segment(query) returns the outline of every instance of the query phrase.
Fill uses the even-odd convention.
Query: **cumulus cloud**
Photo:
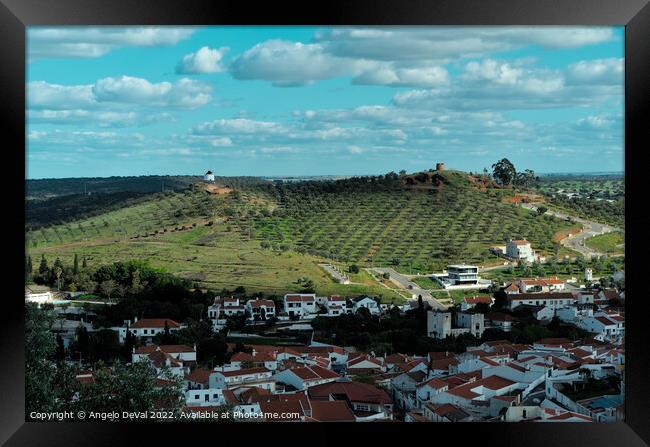
[[[237,79],[246,80],[260,79],[270,81],[275,85],[284,87],[306,85],[316,81],[351,74],[358,73],[363,65],[363,61],[337,58],[325,53],[321,45],[317,44],[306,44],[281,40],[270,40],[259,44],[248,50],[234,60],[231,66],[232,75]]]
[[[197,135],[242,134],[271,134],[286,133],[285,127],[278,123],[265,121],[260,121],[243,118],[235,118],[233,119],[220,119],[209,122],[202,123],[192,129],[192,132]]]
[[[383,61],[414,61],[429,60],[448,61],[454,59],[480,56],[495,52],[508,51],[530,45],[540,45],[549,49],[566,48],[574,48],[586,45],[602,43],[613,40],[614,36],[612,28],[586,27],[552,27],[548,26],[528,27],[471,27],[426,27],[336,28],[320,31],[316,36],[316,41],[325,47],[328,52],[339,57],[349,57]]]
[[[622,58],[610,58],[608,59],[584,60],[569,65],[567,71],[567,78],[569,83],[579,85],[592,85],[596,84],[605,85],[615,85],[622,86],[624,78],[624,62]]]
[[[176,67],[176,72],[184,74],[196,74],[217,73],[223,71],[223,68],[220,63],[223,57],[230,48],[224,47],[215,50],[205,46],[194,53],[186,54]]]
[[[184,78],[173,84],[169,82],[152,83],[145,79],[127,76],[116,78],[109,77],[98,80],[93,87],[93,93],[99,102],[113,102],[138,104],[150,106],[166,106],[193,109],[207,104],[212,98],[210,94],[212,89],[210,85],[201,83],[197,81]]]
[[[195,30],[191,28],[165,27],[61,27],[47,28],[35,27],[28,29],[28,55],[30,59],[47,58],[93,58],[102,56],[115,49],[127,46],[153,47],[174,45],[181,41],[190,37]]]
[[[449,84],[449,78],[447,70],[443,67],[437,66],[428,67],[400,68],[395,68],[391,66],[385,66],[380,68],[367,70],[352,80],[354,84],[378,85],[393,86],[398,87],[402,86],[413,87],[437,87]]]

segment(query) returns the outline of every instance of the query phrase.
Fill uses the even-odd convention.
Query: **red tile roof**
[[[256,308],[264,306],[267,307],[275,307],[275,303],[271,300],[267,300],[259,299],[257,300],[252,300],[248,302],[252,308]]]
[[[185,380],[191,382],[197,383],[201,383],[205,384],[209,381],[209,377],[214,371],[209,369],[201,368],[197,368],[189,374],[185,376]]]
[[[317,365],[313,365],[311,366],[299,367],[290,369],[293,373],[304,381],[315,381],[325,379],[329,379],[341,377],[338,374],[330,370]]]
[[[312,419],[322,422],[354,422],[356,419],[353,413],[345,401],[336,401],[315,400],[311,401]]]
[[[492,304],[492,298],[489,296],[477,296],[473,297],[464,297],[464,301],[468,304],[477,304],[481,303],[488,304]]]
[[[174,320],[168,319],[153,319],[143,318],[132,324],[130,326],[131,329],[140,328],[164,328],[166,323],[169,328],[180,328],[180,324]]]
[[[361,402],[385,405],[393,403],[390,396],[383,390],[372,385],[358,382],[332,382],[325,384],[317,385],[309,388],[308,393],[312,399],[329,399],[330,396],[345,396],[351,402]]]
[[[449,390],[448,393],[468,399],[473,399],[481,395],[472,391],[470,391],[478,387],[482,386],[493,391],[501,389],[513,384],[516,382],[494,375],[474,382],[461,385]]]

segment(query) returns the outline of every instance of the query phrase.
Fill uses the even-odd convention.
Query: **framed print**
[[[10,237],[7,312],[3,327],[3,440],[9,445],[92,444],[184,441],[205,435],[217,442],[392,442],[448,436],[462,443],[549,444],[643,445],[649,441],[643,287],[646,248],[644,118],[648,109],[648,7],[645,1],[607,2],[328,2],[309,10],[284,4],[250,5],[228,2],[23,2],[4,0],[0,7],[2,120],[7,138],[7,207],[23,218],[6,217],[7,230],[25,237]]]

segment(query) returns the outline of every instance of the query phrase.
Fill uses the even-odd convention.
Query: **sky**
[[[209,169],[219,176],[365,175],[428,169],[443,161],[448,168],[479,172],[505,156],[520,170],[531,169],[539,173],[566,172],[623,172],[624,27],[344,27],[212,26],[198,27],[30,27],[27,32],[27,179],[148,175],[200,175]]]

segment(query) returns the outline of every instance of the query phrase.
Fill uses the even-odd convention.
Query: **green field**
[[[96,266],[110,262],[140,259],[196,282],[202,287],[217,290],[242,286],[248,291],[281,294],[300,290],[297,279],[306,277],[314,281],[317,293],[351,295],[362,294],[381,295],[384,302],[402,302],[407,293],[377,283],[365,270],[350,276],[351,285],[338,284],[316,264],[324,262],[337,263],[344,271],[353,262],[363,267],[389,265],[403,272],[428,272],[441,270],[447,263],[460,262],[484,263],[494,260],[486,248],[512,238],[527,237],[538,251],[547,252],[554,250],[553,236],[570,224],[549,216],[540,216],[517,205],[503,203],[504,190],[473,188],[467,173],[446,171],[419,184],[415,175],[407,182],[396,174],[334,181],[315,181],[286,184],[271,183],[247,184],[231,193],[215,195],[201,189],[153,194],[150,200],[81,220],[26,232],[27,248],[35,261],[44,253],[49,261],[59,257],[70,263],[74,253]]]
[[[611,254],[624,254],[624,234],[621,232],[614,232],[592,237],[585,240],[586,245],[602,253]]]
[[[364,183],[353,188],[341,185],[335,189],[320,185],[298,184],[286,186],[278,194],[278,208],[271,214],[254,220],[257,233],[271,243],[285,244],[310,253],[346,262],[353,262],[377,266],[391,265],[404,272],[418,272],[439,270],[450,262],[484,263],[489,260],[488,248],[512,238],[528,238],[538,251],[547,252],[554,250],[553,235],[569,225],[551,216],[540,216],[517,205],[503,203],[501,199],[505,191],[494,189],[480,191],[471,187],[466,174],[449,171],[444,173],[442,187],[436,188],[425,185],[407,189],[387,180]]]

